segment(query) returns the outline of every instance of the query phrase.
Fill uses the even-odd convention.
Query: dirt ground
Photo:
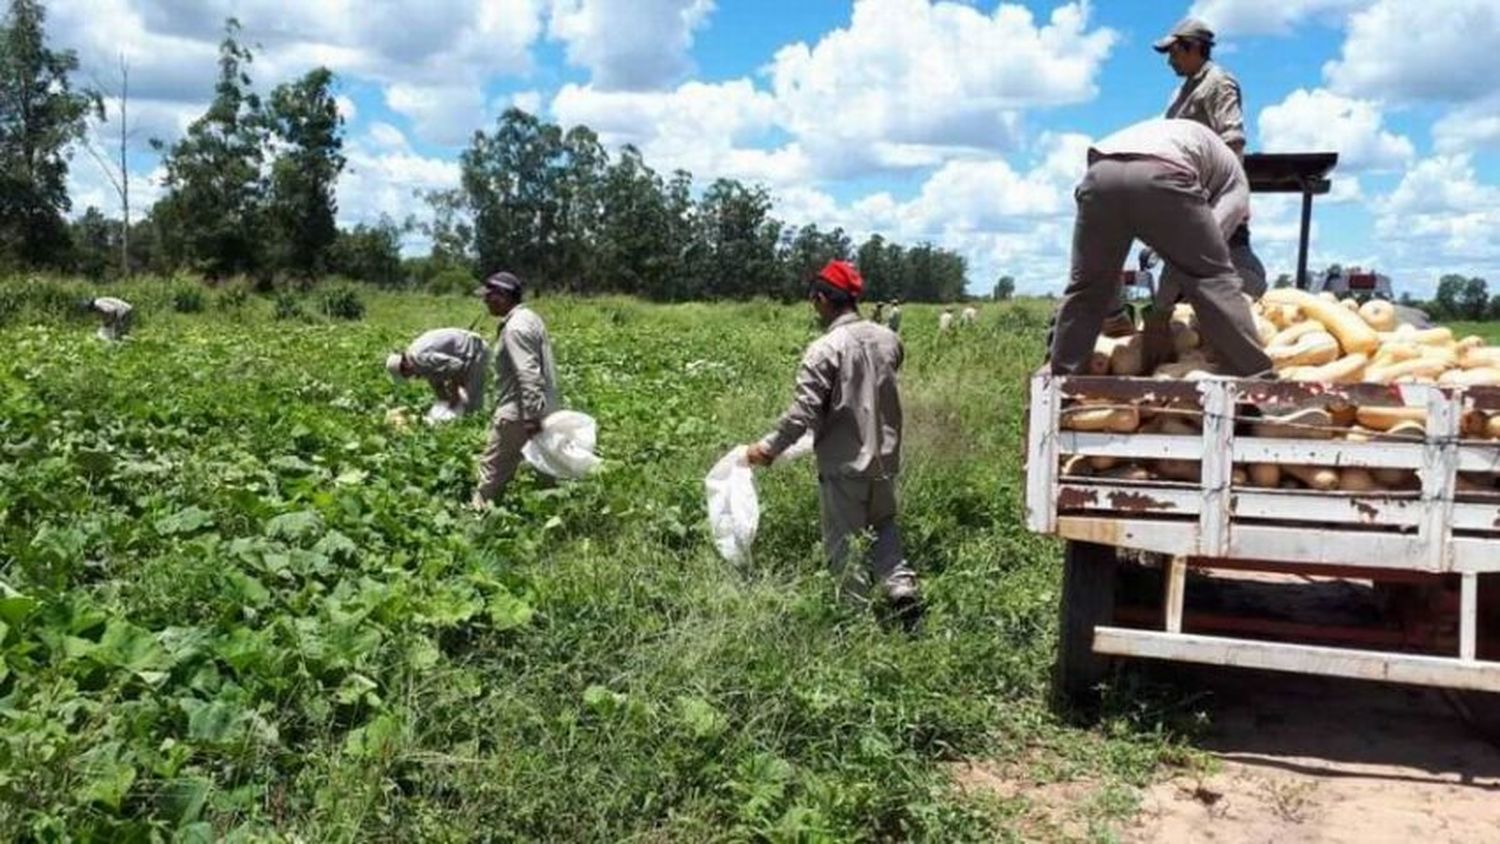
[[[1246,844],[1266,842],[1401,842],[1413,844],[1500,842],[1500,750],[1468,725],[1440,692],[1347,681],[1247,672],[1194,670],[1216,693],[1212,728],[1201,745],[1221,760],[1221,770],[1210,775],[1175,778],[1155,785],[1141,796],[1141,808],[1132,825],[1118,831],[1125,841],[1137,842]]]

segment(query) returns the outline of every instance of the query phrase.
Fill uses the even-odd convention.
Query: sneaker
[[[889,610],[885,615],[887,620],[899,622],[907,633],[914,633],[918,631],[925,612],[925,607],[921,599],[915,580],[910,578],[903,578],[888,585],[886,596]]]

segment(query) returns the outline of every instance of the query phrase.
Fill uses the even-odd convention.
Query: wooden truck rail
[[[1461,490],[1459,473],[1500,474],[1500,444],[1463,438],[1461,422],[1471,412],[1500,413],[1500,388],[1314,384],[1216,379],[1193,382],[1104,377],[1065,377],[1037,374],[1030,385],[1026,519],[1029,530],[1081,543],[1167,555],[1161,630],[1113,627],[1107,612],[1091,632],[1093,653],[1236,665],[1500,692],[1500,664],[1476,659],[1480,576],[1500,573],[1500,491]],[[1365,572],[1364,577],[1451,576],[1459,579],[1458,652],[1439,656],[1183,633],[1185,579],[1189,567],[1212,568],[1216,562],[1224,568]],[[1266,414],[1306,407],[1396,406],[1426,409],[1426,436],[1369,442],[1256,436],[1251,424],[1257,411]],[[1234,482],[1236,467],[1250,464],[1410,470],[1421,480],[1419,490],[1359,492],[1258,488]],[[1202,435],[1065,431],[1067,409],[1078,404],[1127,406],[1195,416],[1202,424]],[[1127,462],[1188,461],[1200,464],[1199,483],[1064,475],[1063,464],[1075,454]]]

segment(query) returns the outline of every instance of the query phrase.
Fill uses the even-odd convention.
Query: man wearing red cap
[[[809,298],[827,332],[806,350],[797,376],[793,402],[770,435],[747,448],[747,458],[752,465],[766,466],[809,431],[814,432],[814,447],[819,471],[823,542],[828,561],[845,594],[864,600],[872,582],[885,594],[897,616],[911,625],[921,612],[915,573],[905,562],[897,523],[896,482],[899,470],[903,418],[896,375],[905,355],[899,338],[892,330],[861,318],[857,306],[865,284],[856,269],[846,261],[833,261],[822,269],[810,287]],[[844,571],[852,537],[868,531],[874,538],[864,570],[851,574]]]

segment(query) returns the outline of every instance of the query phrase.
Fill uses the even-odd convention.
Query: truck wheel
[[[1110,622],[1113,615],[1117,561],[1116,549],[1111,546],[1069,541],[1065,549],[1058,652],[1054,679],[1055,689],[1061,702],[1086,708],[1097,700],[1097,687],[1109,668],[1109,658],[1095,654],[1092,649],[1094,626]]]

